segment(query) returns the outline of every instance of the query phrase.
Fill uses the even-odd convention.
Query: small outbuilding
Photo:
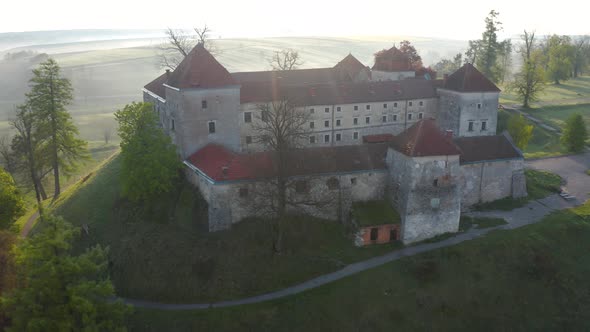
[[[355,245],[360,247],[365,245],[391,243],[400,239],[400,228],[401,218],[397,211],[387,202],[383,200],[377,200],[375,201],[356,202],[352,204],[351,215],[351,219],[358,229],[355,235]]]

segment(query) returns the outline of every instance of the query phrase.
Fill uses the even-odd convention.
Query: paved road
[[[436,249],[453,245],[483,236],[493,229],[512,229],[524,226],[541,220],[544,216],[553,211],[570,207],[583,203],[588,197],[588,191],[590,191],[590,177],[584,173],[590,166],[590,152],[582,155],[558,157],[527,162],[527,167],[552,171],[563,177],[567,181],[566,188],[579,199],[568,203],[556,194],[537,201],[532,201],[525,206],[511,211],[497,211],[475,212],[470,214],[476,216],[503,217],[509,224],[487,229],[477,229],[473,228],[466,232],[439,242],[418,245],[404,248],[384,255],[346,266],[342,269],[281,290],[247,298],[235,300],[210,303],[178,304],[169,304],[121,298],[125,303],[138,307],[167,310],[188,310],[227,307],[262,302],[281,298],[300,293],[366,270],[380,266],[407,256],[411,256]]]

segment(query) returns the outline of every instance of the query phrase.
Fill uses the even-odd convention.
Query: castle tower
[[[387,164],[390,171],[391,202],[398,210],[402,219],[402,225],[401,238],[404,243],[411,243],[445,233],[458,231],[461,206],[461,196],[459,178],[461,170],[459,160],[460,152],[453,142],[451,135],[441,132],[433,119],[427,119],[419,122],[401,134],[395,137],[388,150],[387,157]]]
[[[446,130],[452,130],[456,136],[464,137],[481,136],[489,136],[496,135],[498,102],[500,89],[472,65],[468,63],[449,76],[444,80],[443,87],[437,89],[440,97],[438,123],[441,129]]]

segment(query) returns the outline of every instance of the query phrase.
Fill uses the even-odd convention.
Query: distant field
[[[576,104],[584,102],[588,103],[590,100],[590,76],[582,76],[577,78],[564,81],[559,85],[551,83],[546,84],[545,88],[541,94],[538,102],[533,103],[533,106],[538,106],[554,104]],[[500,103],[509,105],[516,104],[520,104],[521,102],[516,95],[505,87],[502,87],[502,92],[500,98]],[[589,99],[585,101],[582,99]]]

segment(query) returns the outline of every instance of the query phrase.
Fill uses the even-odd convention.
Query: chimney
[[[170,74],[170,69],[166,69],[166,78],[169,78]]]
[[[454,134],[453,130],[446,130],[445,132],[445,136],[450,139],[454,138],[453,137],[453,133]]]

